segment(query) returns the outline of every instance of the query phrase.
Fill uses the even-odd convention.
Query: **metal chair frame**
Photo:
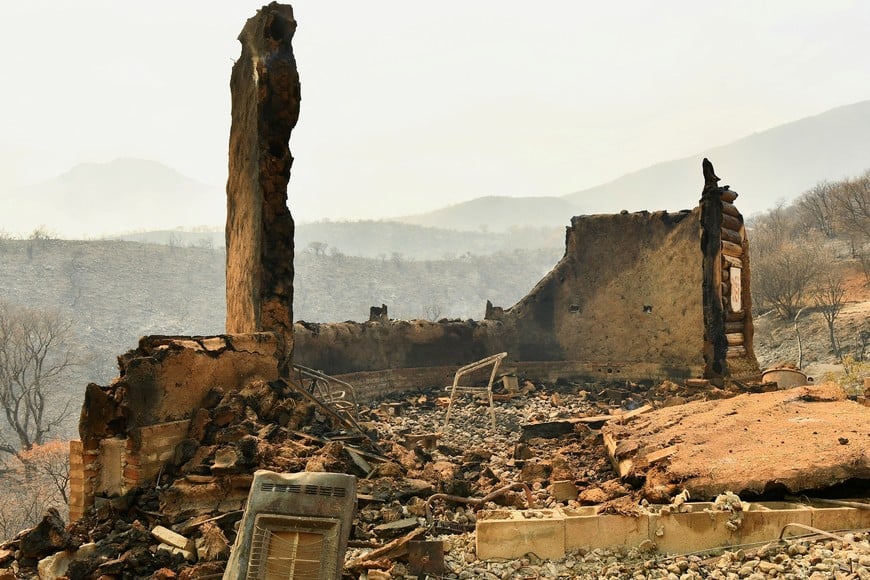
[[[450,391],[450,400],[445,417],[444,426],[446,428],[448,424],[454,400],[457,392],[465,392],[477,394],[481,394],[486,393],[489,404],[492,428],[496,429],[496,422],[494,408],[492,389],[493,383],[501,363],[503,359],[507,357],[508,352],[502,352],[469,364],[459,368],[455,374],[453,384],[445,388]],[[468,386],[458,385],[461,377],[477,370],[487,367],[492,364],[492,370],[486,387]]]

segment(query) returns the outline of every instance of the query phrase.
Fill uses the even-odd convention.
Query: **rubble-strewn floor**
[[[791,541],[760,549],[756,545],[718,556],[695,555],[667,558],[632,550],[578,550],[559,561],[542,561],[532,554],[510,561],[478,561],[473,533],[478,504],[461,502],[494,493],[493,502],[513,508],[604,503],[601,512],[630,513],[640,504],[638,492],[615,476],[598,431],[608,416],[638,409],[648,402],[660,407],[730,395],[716,388],[687,389],[668,382],[650,389],[639,385],[535,384],[527,381],[513,394],[501,393],[495,405],[496,428],[491,427],[488,406],[465,395],[454,404],[449,426],[444,426],[446,403],[444,391],[423,391],[376,403],[356,416],[359,424],[378,440],[375,447],[360,433],[340,431],[318,410],[281,383],[253,383],[242,392],[213,397],[214,404],[193,417],[190,438],[179,444],[173,465],[168,466],[158,485],[99,503],[96,509],[66,532],[56,524],[26,533],[0,547],[0,567],[21,578],[34,577],[37,562],[57,564],[64,553],[72,559],[66,574],[71,578],[214,578],[223,571],[253,471],[260,468],[282,471],[333,471],[357,474],[359,504],[346,560],[350,577],[411,578],[406,557],[366,562],[368,551],[417,529],[427,529],[427,538],[443,540],[446,568],[442,578],[744,578],[870,578],[870,545],[866,534],[855,533],[841,541],[826,538],[816,542]],[[173,529],[190,541],[183,550],[158,549],[161,540],[152,532],[158,525]],[[547,423],[551,431],[522,428],[532,422]],[[555,481],[570,482],[566,488],[550,487]]]

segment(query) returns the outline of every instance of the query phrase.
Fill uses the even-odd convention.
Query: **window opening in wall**
[[[730,300],[731,310],[734,312],[740,312],[743,310],[742,303],[742,268],[732,266],[730,269],[729,275],[731,291]]]

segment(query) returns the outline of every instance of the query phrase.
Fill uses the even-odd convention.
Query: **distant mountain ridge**
[[[568,225],[572,215],[647,210],[678,210],[696,206],[703,183],[700,167],[702,157],[710,158],[723,182],[741,194],[737,204],[746,216],[772,207],[780,200],[791,200],[820,181],[855,176],[870,168],[870,101],[863,101],[775,127],[685,158],[664,162],[626,174],[610,182],[562,196],[536,197],[484,196],[429,212],[383,220],[393,222],[483,234],[510,233],[517,228],[561,228]],[[0,192],[4,210],[0,212],[0,232],[27,234],[39,225],[64,237],[97,237],[127,231],[190,229],[205,225],[218,227],[225,222],[225,194],[222,187],[200,183],[156,161],[124,158],[108,162],[80,164],[52,179],[8,193]],[[219,246],[219,235],[196,235],[196,244],[212,238],[211,246]],[[425,255],[435,258],[452,249]],[[384,236],[394,235],[383,226]],[[373,255],[374,247],[364,255]]]
[[[625,175],[613,181],[564,196],[568,200],[594,211],[611,213],[626,209],[630,211],[691,208],[695,205],[702,189],[701,161],[705,156],[712,161],[723,184],[729,184],[742,195],[737,202],[742,212],[746,215],[773,207],[780,200],[791,200],[823,180],[832,181],[861,174],[870,167],[870,101],[863,101],[759,132],[732,143],[712,148],[686,158],[661,163]]]
[[[161,229],[179,226],[192,227],[204,224],[221,224],[225,218],[225,195],[220,188],[198,182],[157,161],[131,158],[120,158],[104,163],[82,163],[47,181],[21,188],[6,197],[13,209],[0,216],[0,228],[15,232],[24,224],[30,229],[40,225],[63,236],[81,237],[134,229]]]
[[[701,162],[705,156],[712,161],[723,184],[729,184],[741,195],[737,203],[745,215],[772,208],[780,200],[791,200],[823,180],[832,181],[861,174],[870,167],[870,100],[833,109],[756,133],[731,143],[714,147],[685,158],[663,162],[628,173],[610,182],[558,197],[535,197],[513,198],[493,196],[482,197],[435,211],[392,219],[399,222],[460,229],[474,229],[489,221],[491,231],[504,231],[513,226],[568,224],[572,215],[647,210],[676,210],[692,208],[697,204],[703,185]]]
[[[525,197],[485,196],[422,214],[394,218],[393,221],[424,226],[465,231],[492,232],[504,232],[516,227],[543,227],[566,226],[570,224],[570,218],[578,213],[580,207],[573,201],[558,197]]]

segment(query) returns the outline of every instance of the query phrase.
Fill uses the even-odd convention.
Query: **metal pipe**
[[[529,488],[525,483],[519,482],[515,482],[493,491],[482,498],[469,498],[440,493],[434,494],[428,498],[425,505],[426,511],[427,522],[431,524],[433,519],[431,511],[431,502],[435,499],[442,499],[458,503],[471,504],[477,507],[486,503],[512,489],[520,487],[524,490],[528,508],[534,508],[534,499]]]

